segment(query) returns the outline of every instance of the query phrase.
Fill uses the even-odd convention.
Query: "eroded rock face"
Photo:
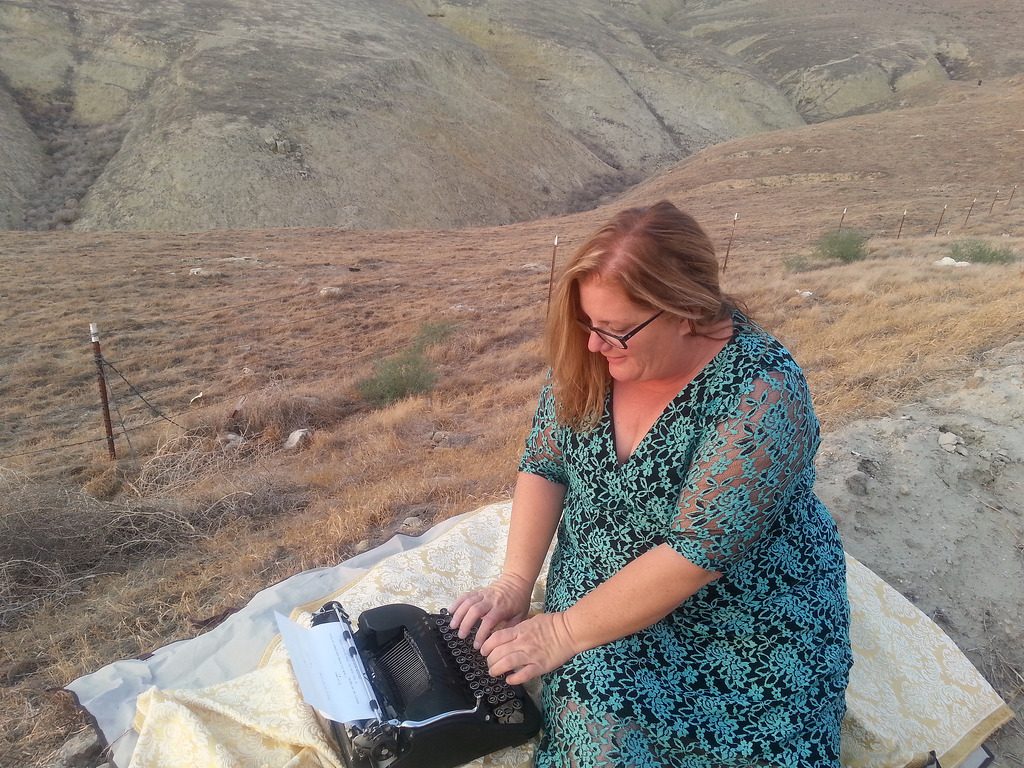
[[[893,47],[855,53],[844,59],[805,69],[791,77],[785,84],[792,100],[808,121],[815,122],[836,118],[860,112],[916,85],[948,79],[946,71],[932,53],[913,45],[911,49]]]
[[[16,104],[7,91],[0,86],[0,229],[19,229],[25,226],[28,200],[34,190],[41,184],[46,166],[46,158],[41,144],[25,122]]]
[[[11,134],[19,113],[43,151],[22,136],[0,151],[19,164],[18,178],[0,176],[1,226],[175,229],[320,225],[369,228],[446,227],[503,223],[587,207],[704,147],[738,136],[879,108],[920,83],[1012,69],[1005,61],[986,60],[964,41],[973,24],[988,24],[981,38],[992,48],[1012,39],[1011,24],[1000,25],[999,10],[973,17],[948,0],[942,13],[923,1],[896,8],[821,2],[676,3],[660,0],[608,4],[602,0],[431,1],[251,4],[236,0],[159,3],[119,0],[118,10],[52,4],[0,6],[0,76],[19,106],[0,105],[0,129]]]

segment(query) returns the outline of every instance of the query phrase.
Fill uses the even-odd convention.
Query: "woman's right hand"
[[[528,615],[533,585],[523,578],[512,574],[503,574],[486,587],[463,594],[450,607],[451,616],[450,627],[457,631],[460,638],[467,638],[473,627],[478,626],[473,645],[478,649],[495,630],[513,626],[525,619]]]

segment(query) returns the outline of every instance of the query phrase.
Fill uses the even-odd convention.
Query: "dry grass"
[[[4,554],[3,614],[9,625],[0,631],[0,716],[4,724],[0,763],[32,763],[82,723],[56,688],[116,658],[135,656],[194,633],[262,588],[300,570],[338,561],[415,515],[429,524],[508,494],[542,372],[538,341],[544,317],[551,239],[558,233],[564,254],[610,212],[604,210],[513,226],[451,232],[350,232],[335,230],[280,230],[186,234],[0,233],[0,319],[6,327],[0,375],[0,450],[7,531],[18,530],[22,555]],[[1024,275],[1019,263],[944,270],[931,263],[947,254],[951,238],[981,237],[1022,252],[1019,207],[975,211],[968,230],[933,235],[933,214],[946,201],[969,200],[983,188],[1013,186],[1004,177],[1006,145],[1024,107],[1024,85],[1011,83],[982,94],[953,91],[951,104],[755,137],[714,148],[630,192],[628,201],[675,200],[706,222],[717,242],[726,243],[734,210],[742,213],[726,276],[727,289],[746,298],[758,320],[785,340],[807,371],[825,429],[888,410],[967,374],[984,351],[1020,337]],[[383,409],[370,408],[356,388],[378,360],[413,349],[425,326],[450,323],[453,333],[422,350],[438,377],[432,390]],[[88,328],[99,321],[105,355],[172,425],[113,377],[119,461],[105,457]],[[847,224],[871,235],[865,261],[794,273],[783,262],[809,253],[847,205]],[[969,179],[958,162],[935,163],[931,154],[886,152],[917,133],[945,153],[970,153]],[[315,428],[313,443],[295,455],[281,450],[282,438],[301,425]],[[54,539],[46,557],[28,547],[42,522]],[[227,450],[217,438],[229,430],[245,436],[243,447]],[[904,207],[919,212],[896,241],[894,228]],[[942,137],[959,130],[973,138],[951,149]],[[342,295],[320,297],[324,285],[342,288]],[[200,266],[218,276],[189,275]]]

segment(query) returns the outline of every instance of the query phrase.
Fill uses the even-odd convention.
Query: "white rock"
[[[313,430],[308,428],[303,428],[292,431],[282,447],[286,450],[295,450],[304,446],[312,439],[312,434]]]
[[[225,450],[236,449],[242,445],[246,440],[239,434],[232,432],[227,432],[218,436],[217,441],[220,446]]]
[[[951,453],[955,452],[962,453],[962,451],[957,451],[957,446],[962,445],[964,441],[961,437],[951,432],[941,432],[938,439],[938,444],[945,450]]]
[[[338,298],[343,296],[345,292],[343,288],[332,286],[326,286],[320,289],[319,294],[321,297],[330,298]]]
[[[965,267],[970,266],[970,262],[962,261],[957,261],[951,257],[947,256],[934,262],[935,266],[950,267]]]

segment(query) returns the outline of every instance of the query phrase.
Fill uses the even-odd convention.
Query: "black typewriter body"
[[[488,675],[486,661],[472,645],[472,636],[461,640],[449,627],[450,616],[443,610],[435,615],[409,604],[390,604],[362,612],[352,637],[380,709],[380,718],[350,725],[326,721],[343,760],[349,768],[452,768],[502,748],[527,742],[540,728],[540,713],[524,689]],[[328,603],[314,615],[313,625],[337,620],[348,624],[347,614],[338,602]]]

